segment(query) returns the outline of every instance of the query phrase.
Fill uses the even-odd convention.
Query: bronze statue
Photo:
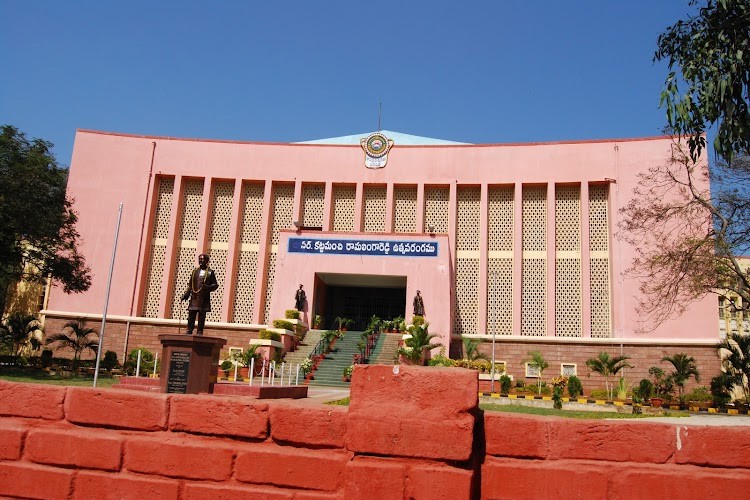
[[[298,289],[295,294],[295,308],[299,311],[303,311],[304,303],[306,299],[306,295],[302,284],[300,284]]]
[[[424,302],[419,290],[417,290],[416,295],[413,300],[413,305],[414,315],[423,316],[425,315]]]
[[[198,318],[198,323],[196,335],[200,336],[203,335],[206,313],[211,311],[210,292],[214,291],[219,287],[213,270],[208,267],[209,256],[205,254],[201,254],[198,258],[199,267],[195,268],[192,272],[188,283],[188,287],[180,300],[185,301],[189,299],[188,310],[188,318],[186,335],[192,335],[195,324],[196,315]]]

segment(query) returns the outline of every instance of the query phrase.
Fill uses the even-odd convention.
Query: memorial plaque
[[[169,373],[167,383],[167,393],[175,393],[186,394],[188,387],[188,378],[191,352],[186,351],[172,351],[169,362]]]

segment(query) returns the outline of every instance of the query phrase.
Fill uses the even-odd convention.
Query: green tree
[[[521,362],[523,363],[527,363],[531,366],[535,367],[538,371],[539,375],[537,378],[538,394],[541,394],[542,380],[543,376],[543,372],[550,366],[540,351],[534,350],[536,351],[528,351],[528,358]]]
[[[90,270],[77,250],[79,235],[75,228],[77,217],[72,207],[72,200],[66,196],[67,171],[59,166],[51,150],[53,144],[40,139],[28,140],[24,133],[11,126],[5,125],[0,128],[0,177],[3,181],[3,188],[0,192],[0,273],[0,315],[4,314],[7,290],[11,284],[22,279],[32,282],[42,282],[48,277],[62,286],[66,293],[87,291],[91,284]]]
[[[733,333],[728,333],[726,338],[716,345],[725,372],[730,378],[733,388],[742,392],[745,403],[750,405],[750,335],[745,335]]]
[[[28,315],[20,313],[11,313],[0,325],[0,340],[9,348],[12,355],[16,356],[29,349],[34,350],[38,349],[40,343],[40,339],[43,329],[36,315]]]
[[[98,347],[98,342],[99,338],[95,329],[87,327],[84,319],[78,319],[64,324],[62,332],[48,336],[45,342],[48,345],[56,343],[55,350],[59,350],[68,348],[74,351],[73,366],[74,371],[78,367],[79,359],[84,350],[89,350],[96,354]]]
[[[678,394],[680,403],[684,403],[684,384],[693,376],[698,383],[700,380],[700,375],[694,358],[688,356],[684,353],[678,353],[671,356],[664,356],[661,362],[669,362],[674,367],[674,371],[670,375],[678,389]]]
[[[408,330],[410,336],[404,340],[404,346],[398,349],[398,354],[413,363],[424,365],[427,352],[432,350],[441,346],[441,344],[431,342],[440,335],[428,333],[429,322],[421,325],[411,325]]]
[[[691,0],[689,5],[698,7],[697,12],[667,28],[659,37],[654,61],[667,61],[669,70],[661,97],[662,106],[666,109],[668,123],[672,131],[687,137],[691,155],[696,159],[705,147],[704,133],[708,127],[716,125],[716,136],[713,146],[718,155],[730,161],[736,153],[747,154],[750,150],[750,111],[748,104],[750,81],[750,3],[746,0]],[[686,89],[681,88],[683,82]]]
[[[586,365],[591,372],[600,373],[605,379],[605,386],[609,400],[612,399],[613,395],[614,386],[611,382],[612,377],[616,376],[621,370],[627,367],[633,368],[627,361],[631,357],[623,355],[611,356],[607,351],[601,351],[596,358],[591,358],[586,361]]]

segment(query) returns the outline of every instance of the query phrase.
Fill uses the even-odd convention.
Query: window
[[[561,367],[560,372],[561,375],[566,377],[577,376],[577,364],[573,363],[561,363]]]
[[[525,377],[528,378],[539,378],[540,375],[538,365],[537,365],[533,363],[527,363],[529,362],[525,363]]]

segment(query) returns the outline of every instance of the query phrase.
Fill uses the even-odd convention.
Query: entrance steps
[[[327,354],[314,373],[314,377],[308,385],[315,386],[349,387],[350,383],[342,381],[343,371],[345,367],[353,364],[353,355],[359,353],[357,346],[361,336],[362,332],[356,331],[348,331],[341,337],[336,342],[331,352]]]
[[[397,352],[402,337],[402,333],[384,333],[381,334],[370,360],[370,364],[377,364],[392,365],[396,364]]]
[[[291,363],[293,365],[300,364],[307,358],[308,358],[315,347],[320,340],[323,330],[309,330],[295,351],[286,353],[284,359],[287,364]]]

